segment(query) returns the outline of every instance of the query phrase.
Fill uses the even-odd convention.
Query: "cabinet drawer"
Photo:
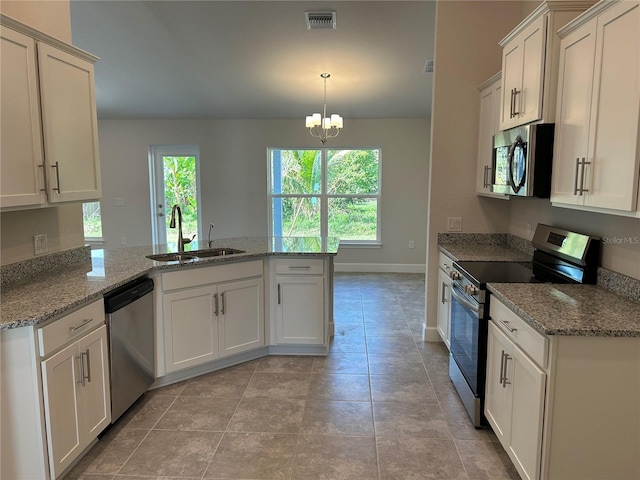
[[[442,252],[439,252],[439,268],[443,270],[448,275],[451,270],[454,260]]]
[[[187,288],[259,276],[263,276],[263,260],[257,261],[241,262],[198,268],[186,269],[162,274],[162,291],[168,291],[183,288]]]
[[[516,344],[535,362],[541,367],[546,368],[547,364],[548,344],[548,339],[537,331],[492,295],[490,305],[490,315],[491,319],[498,327],[512,342]]]
[[[297,275],[322,275],[324,272],[324,261],[321,259],[292,258],[288,259],[280,259],[276,260],[276,274]]]
[[[103,298],[85,306],[39,329],[37,334],[39,350],[39,354],[44,357],[73,340],[85,334],[93,329],[97,326],[105,323],[104,303]]]

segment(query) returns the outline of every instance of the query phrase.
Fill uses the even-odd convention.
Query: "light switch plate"
[[[447,231],[452,232],[462,232],[462,217],[448,217],[447,222]]]
[[[33,236],[34,242],[34,247],[35,255],[39,255],[47,253],[48,249],[47,234],[39,234]]]

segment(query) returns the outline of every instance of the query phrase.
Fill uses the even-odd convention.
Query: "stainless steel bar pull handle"
[[[289,266],[288,268],[291,270],[307,270],[311,268],[311,266],[307,265],[305,266]]]
[[[86,368],[86,375],[84,371],[83,371],[82,376],[83,374],[83,386],[85,385],[84,380],[86,380],[89,384],[91,381],[91,374],[90,357],[90,353],[89,349],[86,349],[86,351],[81,353],[81,357],[83,357],[86,359],[83,363],[83,370]]]
[[[84,356],[82,353],[81,355],[77,357],[79,363],[79,367],[80,373],[79,371],[80,380],[75,382],[82,385],[83,386],[85,385],[84,364]]]
[[[225,313],[225,292],[222,292],[221,295],[221,314],[224,315]]]
[[[78,325],[71,327],[70,326],[70,331],[73,332],[74,332],[91,322],[93,321],[93,318],[87,318],[89,319],[84,319],[83,322]]]
[[[517,109],[517,96],[521,93],[521,89],[519,92],[516,88],[514,88],[513,95],[513,117],[517,117],[520,113]]]
[[[577,158],[576,159],[575,171],[574,182],[574,190],[573,195],[578,195],[578,179],[580,167],[580,161],[579,157]]]
[[[501,358],[500,371],[499,382],[502,386],[503,383],[504,375],[504,367],[505,361],[504,363],[505,356],[505,352],[503,349],[501,352]]]
[[[218,315],[219,310],[218,299],[218,295],[216,292],[214,295],[214,313],[217,317]]]
[[[443,304],[447,303],[448,300],[445,297],[445,288],[449,287],[448,286],[445,282],[442,282],[442,288],[441,299],[441,303]]]
[[[515,89],[512,89],[510,93],[511,94],[510,101],[510,118],[513,118],[514,116],[514,93]]]
[[[43,184],[46,185],[46,180],[45,165],[43,164],[37,165],[42,169],[43,179]],[[46,188],[40,188],[39,190],[46,193]]]
[[[501,324],[505,326],[509,331],[509,332],[513,333],[517,331],[517,329],[513,327],[511,327],[508,321],[500,320],[499,320]]]
[[[503,389],[507,387],[505,386],[511,384],[511,382],[507,380],[507,361],[513,358],[505,352],[503,352],[504,358],[504,372],[502,382]]]
[[[587,192],[588,194],[589,190],[584,188],[585,176],[585,166],[587,165],[591,165],[591,162],[587,162],[585,158],[586,157],[583,157],[581,163],[582,168],[581,168],[580,189],[580,193],[581,197],[584,192]]]
[[[277,302],[279,306],[281,303],[281,286],[278,282],[277,289]]]
[[[56,163],[50,167],[56,169],[56,173],[57,187],[52,188],[52,190],[57,191],[58,195],[59,194],[61,193],[61,189],[59,171],[59,162],[54,162]]]

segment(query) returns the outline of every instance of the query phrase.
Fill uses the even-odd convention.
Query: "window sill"
[[[382,248],[383,244],[378,242],[372,243],[369,242],[365,243],[351,242],[347,243],[343,242],[340,242],[339,247],[342,248]]]

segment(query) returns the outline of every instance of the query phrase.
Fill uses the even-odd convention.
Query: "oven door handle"
[[[479,305],[475,305],[465,298],[460,295],[461,294],[456,293],[459,288],[456,284],[452,284],[451,291],[452,296],[460,303],[466,308],[467,308],[479,315]]]

